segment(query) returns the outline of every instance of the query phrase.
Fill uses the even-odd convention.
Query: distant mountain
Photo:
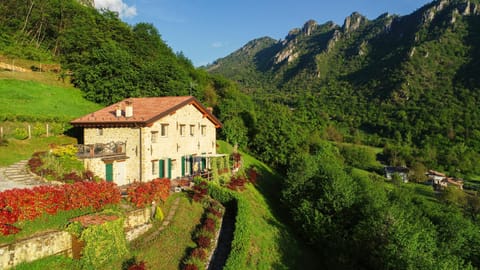
[[[240,83],[247,93],[252,93],[258,99],[272,99],[295,108],[307,98],[316,104],[314,110],[327,113],[329,117],[354,129],[359,128],[367,132],[423,146],[427,144],[444,145],[465,143],[478,151],[480,147],[480,63],[480,1],[452,0],[433,1],[407,16],[383,14],[372,21],[356,12],[347,17],[341,27],[331,22],[320,24],[310,19],[303,27],[291,30],[282,41],[266,37],[254,40],[230,55],[216,61],[206,68],[209,72],[224,75]]]

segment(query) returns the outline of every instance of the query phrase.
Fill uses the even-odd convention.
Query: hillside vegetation
[[[273,102],[282,104],[296,110],[294,117],[303,125],[302,129],[317,130],[321,125],[320,134],[331,139],[354,141],[382,147],[387,143],[397,152],[397,159],[389,161],[398,165],[410,165],[417,161],[424,163],[427,167],[445,171],[460,177],[468,177],[479,173],[480,127],[480,82],[477,75],[480,71],[478,63],[480,48],[480,17],[478,1],[454,0],[439,0],[421,7],[410,15],[402,16],[384,14],[371,21],[357,12],[347,16],[342,27],[330,21],[320,25],[313,20],[306,22],[302,28],[292,29],[283,40],[277,41],[267,37],[253,40],[237,51],[207,67],[210,73],[223,75],[238,82],[245,93],[251,93],[259,103]]]
[[[81,91],[72,87],[60,87],[43,84],[32,81],[27,81],[11,79],[0,79],[0,94],[2,97],[0,100],[0,119],[14,121],[50,121],[54,120],[67,122],[74,118],[99,109],[101,106],[95,103],[85,100],[82,95]]]

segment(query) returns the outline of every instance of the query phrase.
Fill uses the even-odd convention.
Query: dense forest
[[[106,106],[127,97],[181,95],[193,95],[213,109],[223,124],[218,136],[261,159],[282,174],[278,197],[299,237],[318,254],[319,266],[326,269],[473,269],[480,268],[480,200],[477,193],[448,188],[443,193],[422,192],[422,184],[408,185],[396,180],[385,181],[382,165],[405,165],[411,168],[413,181],[423,182],[426,169],[435,169],[465,179],[480,176],[480,82],[477,75],[480,40],[480,5],[475,1],[435,1],[406,16],[383,15],[371,21],[356,12],[347,18],[342,27],[330,22],[321,25],[309,20],[303,28],[291,30],[284,40],[261,38],[250,42],[241,49],[205,68],[195,68],[185,54],[175,52],[162,40],[160,32],[150,23],[126,24],[113,12],[95,10],[87,1],[65,0],[9,0],[0,2],[0,54],[47,63],[60,63],[59,78],[68,79],[83,92],[86,99]]]
[[[239,83],[243,91],[261,102],[273,102],[297,111],[295,117],[303,120],[301,129],[318,130],[319,124],[324,126],[320,133],[326,138],[386,147],[392,165],[411,165],[418,161],[430,168],[434,168],[459,177],[469,177],[479,174],[480,124],[480,82],[477,75],[480,71],[478,63],[480,47],[480,17],[478,1],[458,1],[442,0],[428,4],[409,15],[403,16],[384,14],[373,20],[369,20],[360,14],[354,13],[346,18],[342,27],[332,22],[320,24],[310,20],[301,28],[291,30],[282,41],[266,37],[253,40],[237,51],[207,67],[211,73],[223,75]]]

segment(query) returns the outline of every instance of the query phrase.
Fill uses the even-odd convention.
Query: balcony
[[[88,144],[82,145],[76,145],[77,149],[77,157],[82,158],[97,158],[117,156],[126,156],[126,142],[115,142],[111,141],[113,142],[105,143]]]

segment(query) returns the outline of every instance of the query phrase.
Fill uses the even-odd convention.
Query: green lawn
[[[48,85],[30,81],[22,81],[11,79],[0,79],[0,116],[10,117],[14,116],[18,118],[20,116],[38,119],[50,119],[56,117],[60,119],[73,119],[93,111],[98,110],[101,106],[92,102],[87,101],[83,98],[80,90],[70,87],[61,87]]]
[[[34,152],[40,151],[44,151],[48,150],[50,144],[55,144],[59,145],[64,144],[73,144],[77,143],[76,139],[71,137],[61,135],[59,136],[43,137],[28,139],[30,140],[21,140],[9,139],[7,146],[0,146],[0,167],[7,166],[22,160],[30,158]]]
[[[305,245],[295,237],[293,230],[288,224],[289,215],[280,205],[280,192],[281,178],[272,169],[248,154],[241,152],[242,156],[243,164],[245,168],[252,166],[256,167],[260,174],[257,186],[255,187],[248,185],[246,190],[239,194],[249,202],[250,217],[248,221],[250,236],[250,243],[248,243],[249,255],[248,262],[245,263],[249,269],[316,269],[317,267],[314,253],[309,247]],[[231,153],[233,147],[222,141],[217,141],[220,153]]]
[[[188,250],[196,246],[192,239],[192,234],[197,225],[200,223],[200,219],[204,211],[202,205],[191,201],[184,192],[173,196],[180,198],[180,203],[171,223],[157,236],[153,242],[144,244],[132,251],[137,260],[146,262],[148,269],[180,269],[180,265],[187,254]],[[168,214],[168,206],[164,212],[166,218]],[[170,204],[175,198],[169,198]],[[136,242],[143,242],[142,237]]]

